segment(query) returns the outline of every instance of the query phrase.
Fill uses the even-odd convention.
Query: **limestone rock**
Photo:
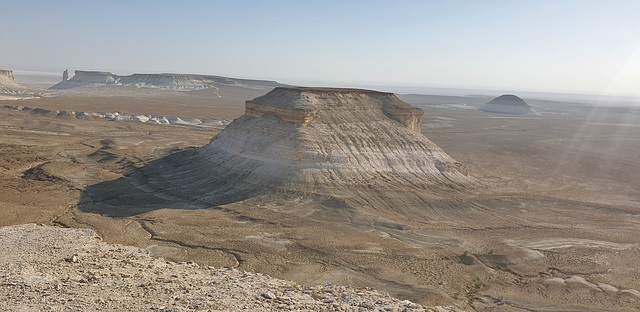
[[[18,84],[13,74],[12,70],[0,70],[0,84],[13,84],[18,85]]]
[[[346,196],[371,200],[370,193],[389,194],[397,191],[421,193],[433,192],[438,189],[459,189],[473,184],[475,180],[453,159],[418,131],[423,112],[399,100],[393,94],[364,90],[312,88],[277,88],[269,93],[246,103],[246,114],[232,122],[206,146],[196,151],[170,156],[142,169],[136,183],[169,196],[222,204],[249,198],[268,193],[296,194],[305,197],[317,195],[334,197]],[[382,201],[408,199],[394,195]]]
[[[627,289],[623,290],[619,290],[621,291],[619,292],[621,295],[630,297],[636,300],[640,300],[640,291],[633,289]]]
[[[580,276],[575,275],[570,277],[565,280],[568,286],[569,285],[574,287],[591,288],[589,289],[600,290],[598,286],[585,280],[584,278]]]
[[[599,283],[598,286],[602,291],[615,293],[618,292],[618,288],[614,287],[614,286],[603,283]]]
[[[566,283],[564,279],[556,277],[557,278],[550,278],[543,281],[543,285],[548,286],[557,287],[561,287],[566,285]]]
[[[488,102],[482,107],[479,109],[482,111],[498,113],[509,114],[516,114],[520,115],[535,114],[535,111],[523,100],[517,96],[509,94],[505,94],[498,97]]]
[[[126,76],[117,75],[109,72],[91,71],[86,71],[76,70],[74,76],[68,80],[64,80],[49,89],[57,90],[91,86],[103,86],[110,85],[125,86],[141,88],[151,88],[188,91],[206,89],[217,85],[232,86],[239,86],[251,88],[267,90],[279,85],[278,82],[257,80],[229,78],[225,77],[205,75],[181,74],[161,73],[163,74],[134,74]]]
[[[287,122],[303,125],[309,124],[317,115],[320,109],[330,110],[336,107],[349,107],[349,102],[355,100],[367,105],[372,105],[386,115],[413,130],[420,132],[421,125],[424,112],[420,109],[403,102],[391,93],[386,93],[367,90],[319,88],[277,88],[268,94],[246,102],[246,116],[259,117],[266,115],[275,115]]]
[[[69,72],[69,71],[67,68],[63,73],[62,77],[62,81],[66,81],[70,79]]]
[[[27,93],[25,88],[19,84],[17,82],[14,75],[12,70],[0,70],[0,94],[18,95],[22,95]],[[1,100],[4,97],[0,97]]]

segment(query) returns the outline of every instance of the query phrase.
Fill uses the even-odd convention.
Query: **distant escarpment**
[[[482,111],[507,114],[516,114],[520,115],[535,114],[535,111],[523,100],[517,96],[509,94],[505,94],[498,97],[488,102],[479,109]]]
[[[13,74],[13,71],[11,70],[0,70],[0,84],[5,85],[5,84],[9,85],[13,84],[14,85],[18,85],[18,84]]]
[[[432,194],[438,190],[459,190],[473,184],[475,180],[467,174],[465,166],[457,162],[422,134],[420,128],[423,111],[401,101],[394,94],[365,90],[314,88],[291,88],[279,87],[265,95],[246,102],[246,114],[231,123],[206,146],[198,150],[172,155],[143,168],[132,176],[136,184],[172,198],[176,197],[218,204],[225,204],[266,194],[288,194],[305,197],[315,196],[348,198],[370,201],[377,195],[384,194],[380,205],[395,206],[394,200],[406,201],[400,196],[386,196],[395,192],[410,192],[422,194]],[[421,201],[414,196],[408,198]]]
[[[21,95],[25,93],[26,88],[17,83],[12,70],[0,70],[0,94],[17,95]],[[0,97],[0,99],[4,99],[4,97]]]
[[[84,71],[76,70],[74,76],[68,80],[64,80],[49,89],[60,90],[81,87],[107,85],[127,86],[143,88],[156,88],[160,89],[188,91],[206,89],[217,85],[232,86],[238,86],[247,88],[262,89],[266,90],[281,85],[274,81],[240,79],[217,76],[205,75],[161,73],[163,74],[134,74],[126,76],[116,75],[108,72],[90,71]]]

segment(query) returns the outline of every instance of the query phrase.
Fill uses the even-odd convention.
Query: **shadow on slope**
[[[200,167],[192,164],[203,161],[196,156],[198,150],[187,150],[175,153],[151,162],[140,168],[135,169],[127,176],[114,180],[102,182],[85,188],[79,208],[84,212],[97,213],[111,217],[129,217],[160,209],[202,209],[241,201],[258,196],[269,190],[251,183],[250,176],[240,171],[217,170],[213,167],[208,169],[209,173],[206,177],[196,174]],[[195,184],[208,187],[209,192],[197,192],[193,189]],[[276,186],[275,182],[271,185]]]
[[[421,192],[392,189],[365,189],[343,185],[343,189],[335,189],[332,195],[327,189],[292,189],[287,180],[277,176],[267,177],[245,170],[251,163],[244,160],[243,165],[222,163],[238,161],[239,158],[213,157],[208,152],[201,156],[202,149],[180,151],[149,163],[142,167],[134,169],[125,177],[85,187],[79,207],[81,211],[113,218],[129,218],[160,210],[196,210],[213,208],[242,216],[244,211],[260,207],[273,211],[275,216],[283,211],[292,217],[326,224],[345,225],[363,232],[368,232],[377,236],[394,238],[410,246],[422,248],[445,248],[459,245],[461,241],[440,231],[420,228],[423,222],[439,221],[476,222],[477,218],[486,218],[488,208],[474,204],[445,200],[426,188]]]

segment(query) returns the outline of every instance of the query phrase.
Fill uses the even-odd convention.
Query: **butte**
[[[509,94],[505,94],[498,97],[488,102],[478,110],[489,112],[507,114],[526,115],[535,114],[535,112],[529,104],[528,104],[518,96]]]
[[[247,101],[245,114],[231,123],[206,146],[193,152],[175,157],[170,156],[147,168],[156,171],[148,172],[149,182],[160,191],[173,195],[218,204],[232,202],[268,193],[275,193],[298,196],[354,196],[358,194],[385,190],[426,191],[441,189],[461,189],[475,181],[467,174],[465,167],[453,159],[420,132],[423,111],[399,100],[394,94],[365,90],[345,89],[278,87],[263,96]],[[156,165],[161,165],[164,170],[157,170]]]
[[[89,195],[101,202],[100,206],[110,205],[109,214],[116,216],[144,213],[144,204],[159,199],[173,204],[163,206],[172,208],[211,207],[232,204],[260,206],[289,212],[301,217],[348,224],[369,231],[374,224],[398,224],[410,219],[431,220],[448,220],[462,213],[454,202],[480,184],[466,172],[465,166],[457,162],[420,132],[424,112],[398,99],[394,94],[367,90],[293,87],[278,87],[263,96],[247,101],[245,114],[232,122],[207,145],[198,149],[182,151],[152,162],[134,171],[124,179],[129,188],[118,189],[98,186],[90,188]],[[146,193],[144,201],[133,193]],[[403,227],[392,225],[391,230]]]

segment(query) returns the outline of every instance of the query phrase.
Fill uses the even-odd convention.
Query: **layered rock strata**
[[[275,115],[285,121],[296,124],[307,125],[315,119],[320,109],[331,110],[340,107],[348,106],[350,101],[356,100],[364,106],[370,106],[382,111],[387,116],[420,133],[423,111],[400,100],[393,94],[367,90],[347,89],[278,88],[265,95],[246,102],[246,115],[252,117],[259,117],[267,115]],[[323,92],[332,96],[318,97],[309,96],[314,93]]]
[[[18,84],[13,74],[12,70],[0,70],[0,84],[13,84],[18,85]]]
[[[50,89],[58,90],[89,86],[111,85],[140,87],[188,91],[206,89],[217,85],[234,86],[240,86],[261,89],[269,89],[279,85],[276,81],[268,81],[230,78],[218,76],[186,74],[173,74],[169,73],[155,74],[135,74],[124,76],[113,74],[109,72],[91,71],[84,71],[76,70],[73,78],[61,82],[51,87]]]
[[[246,114],[232,122],[206,146],[198,150],[173,155],[145,167],[131,178],[142,188],[167,195],[220,204],[251,198],[266,193],[282,193],[309,196],[347,197],[370,198],[366,193],[386,194],[385,196],[396,191],[426,193],[439,189],[460,189],[474,183],[474,179],[467,175],[466,169],[419,132],[422,111],[399,100],[393,94],[366,90],[310,88],[277,88],[269,93],[246,103]]]
[[[20,95],[26,93],[26,88],[17,83],[14,75],[12,70],[0,70],[0,94],[15,95]],[[0,99],[4,99],[4,97],[0,97]]]
[[[505,94],[498,97],[488,102],[479,109],[482,111],[491,112],[507,114],[516,114],[520,115],[535,114],[535,111],[523,100],[517,96],[509,94]]]
[[[137,168],[124,178],[87,187],[85,191],[89,200],[82,210],[116,217],[127,217],[162,208],[183,209],[196,209],[227,206],[231,209],[244,209],[248,207],[260,207],[290,214],[301,220],[344,225],[383,237],[392,237],[413,247],[444,248],[461,245],[461,240],[446,234],[415,227],[420,222],[444,220],[458,222],[486,217],[484,208],[462,203],[457,198],[473,193],[478,184],[463,166],[415,129],[423,113],[397,99],[393,94],[374,91],[314,88],[277,88],[267,94],[247,102],[247,113],[231,123],[206,146],[175,153]]]

